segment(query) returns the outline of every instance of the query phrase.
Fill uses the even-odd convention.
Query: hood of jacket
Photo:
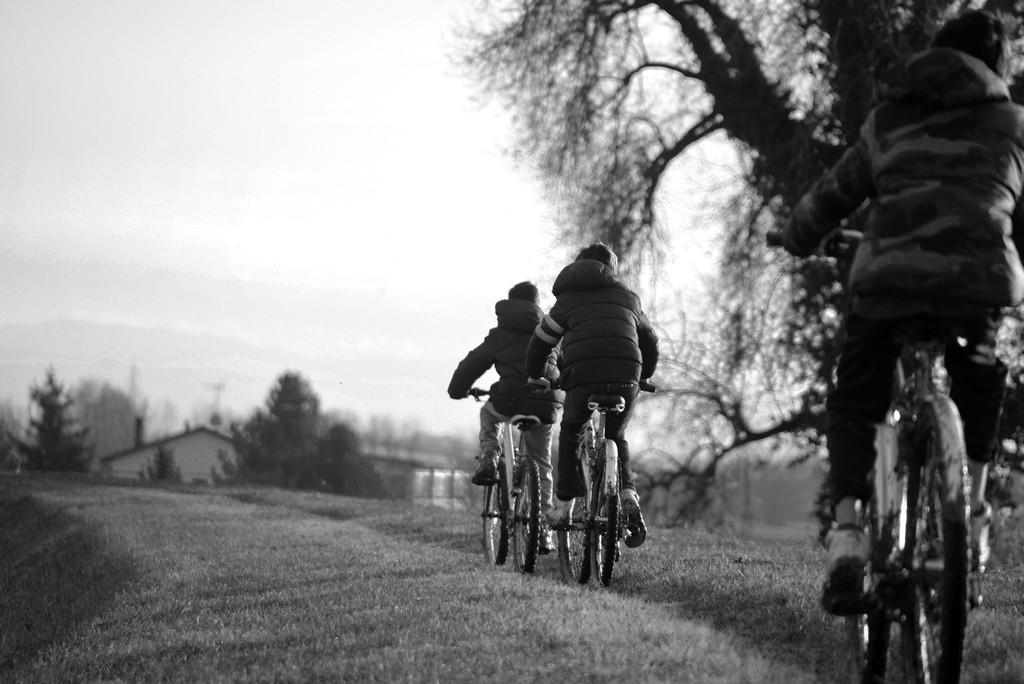
[[[878,88],[879,99],[892,101],[912,100],[944,108],[951,108],[982,103],[1009,100],[1009,93],[1007,83],[980,60],[961,51],[949,48],[929,48],[897,63],[882,73]]]
[[[502,328],[515,331],[532,332],[542,319],[543,313],[538,305],[526,300],[512,299],[498,301],[495,305],[495,311],[497,318],[498,326]]]
[[[554,281],[552,292],[557,298],[567,291],[592,289],[610,287],[625,289],[611,268],[604,263],[594,260],[575,261],[564,267]]]

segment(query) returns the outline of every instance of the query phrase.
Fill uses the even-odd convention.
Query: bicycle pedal
[[[982,577],[981,573],[973,572],[969,574],[968,583],[968,590],[970,606],[973,609],[980,608],[983,604]]]

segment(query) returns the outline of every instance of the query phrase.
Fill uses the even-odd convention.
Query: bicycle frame
[[[585,493],[577,497],[569,525],[558,529],[559,559],[563,577],[566,581],[586,584],[594,574],[605,587],[609,585],[615,564],[619,561],[620,542],[628,538],[628,523],[621,511],[620,480],[620,458],[616,442],[606,437],[607,412],[619,413],[626,409],[626,398],[613,392],[606,394],[591,394],[588,400],[589,418],[584,424],[582,438],[575,455],[580,459]],[[648,381],[640,381],[639,386],[640,391],[654,392],[657,388]],[[602,469],[599,481],[595,481],[595,469]]]
[[[497,483],[485,486],[481,516],[483,523],[483,546],[488,560],[497,565],[504,565],[511,546],[514,563],[518,570],[529,573],[533,571],[536,560],[540,527],[540,477],[536,462],[524,453],[520,454],[515,442],[512,427],[520,428],[519,443],[524,444],[524,430],[542,423],[536,416],[515,414],[498,425],[498,448],[503,456],[499,461],[502,471]],[[486,390],[471,388],[467,394],[478,401],[490,393]],[[521,531],[526,538],[520,538]]]
[[[610,497],[617,496],[619,491],[619,465],[617,448],[607,448],[615,444],[605,437],[605,430],[607,415],[605,411],[599,411],[598,416],[598,423],[595,433],[595,453],[599,455],[604,454],[604,490],[606,495]],[[597,404],[587,405],[592,411],[597,409]],[[585,478],[589,487],[589,478]]]
[[[899,550],[905,549],[907,503],[904,496],[904,480],[911,465],[905,461],[906,448],[900,448],[910,437],[908,433],[925,405],[940,396],[947,396],[947,391],[936,384],[936,379],[945,380],[941,343],[934,338],[907,341],[897,364],[893,403],[886,417],[886,422],[880,426],[876,435],[876,450],[877,456],[874,475],[875,499],[880,514],[874,522],[875,537],[881,533],[882,515],[888,516],[891,522],[897,522],[900,535],[897,541]],[[966,484],[968,497],[970,492],[969,479]],[[959,425],[959,412],[955,417]]]
[[[540,424],[540,420],[534,416],[528,415],[516,414],[503,423],[501,429],[502,450],[505,455],[504,462],[506,480],[509,484],[506,490],[506,502],[510,518],[514,517],[515,513],[514,504],[519,491],[515,476],[515,469],[519,458],[526,457],[516,445],[513,440],[512,427],[522,424],[536,425]],[[520,446],[524,441],[521,430],[519,437]]]
[[[577,456],[581,461],[581,467],[588,499],[591,491],[592,473],[592,468],[595,462],[582,462],[586,458],[592,461],[596,460],[596,429],[592,418],[585,425],[583,442],[580,449],[577,450]],[[590,502],[587,500],[588,510],[590,510]]]
[[[970,486],[963,449],[962,428],[958,411],[948,395],[943,356],[945,338],[932,331],[908,328],[894,375],[893,399],[885,420],[876,430],[876,461],[873,475],[874,495],[862,514],[870,525],[872,540],[871,571],[864,586],[869,595],[863,614],[848,618],[864,670],[860,673],[866,680],[884,674],[887,657],[890,623],[901,625],[904,667],[914,681],[931,681],[933,666],[959,673],[965,615],[957,606],[967,599],[963,586],[971,579],[963,574],[965,564],[956,560],[963,538],[958,539],[951,521],[959,521],[962,530],[967,517]],[[934,622],[934,609],[941,609],[942,623]]]
[[[909,466],[904,457],[905,449],[900,449],[900,439],[907,439],[907,421],[918,415],[921,406],[934,397],[937,391],[933,379],[934,370],[941,366],[935,341],[920,340],[908,344],[901,352],[895,371],[893,400],[884,423],[878,426],[876,437],[876,460],[874,472],[875,503],[877,514],[872,522],[875,540],[881,537],[886,527],[897,532],[896,547],[902,552],[906,545],[907,502],[905,496],[905,480]]]

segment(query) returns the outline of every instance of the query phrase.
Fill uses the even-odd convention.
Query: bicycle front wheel
[[[592,571],[599,579],[603,586],[609,587],[619,552],[618,542],[620,537],[620,497],[617,477],[612,478],[614,484],[610,487],[606,481],[605,470],[608,462],[617,463],[617,445],[609,440],[604,443],[605,457],[598,460],[599,465],[595,470],[591,485],[594,513],[589,542]]]
[[[532,458],[523,457],[518,473],[517,488],[518,493],[515,498],[515,512],[512,518],[512,531],[513,559],[516,567],[520,572],[532,573],[535,568],[538,554],[540,531],[540,478],[538,465]]]
[[[909,510],[905,562],[911,573],[911,586],[904,603],[903,643],[907,665],[912,671],[913,681],[920,683],[958,682],[968,609],[968,571],[969,567],[967,470],[961,423],[957,409],[949,397],[940,397],[925,405],[919,417],[916,432],[916,462],[912,463],[908,476],[908,496]]]

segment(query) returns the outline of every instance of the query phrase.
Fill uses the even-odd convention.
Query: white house
[[[193,428],[186,428],[183,432],[146,443],[139,442],[135,446],[100,458],[101,472],[108,477],[128,478],[137,479],[155,459],[158,449],[164,448],[172,455],[174,463],[180,471],[184,483],[213,483],[215,476],[223,476],[222,458],[235,462],[236,452],[230,436],[217,428],[205,425]]]

